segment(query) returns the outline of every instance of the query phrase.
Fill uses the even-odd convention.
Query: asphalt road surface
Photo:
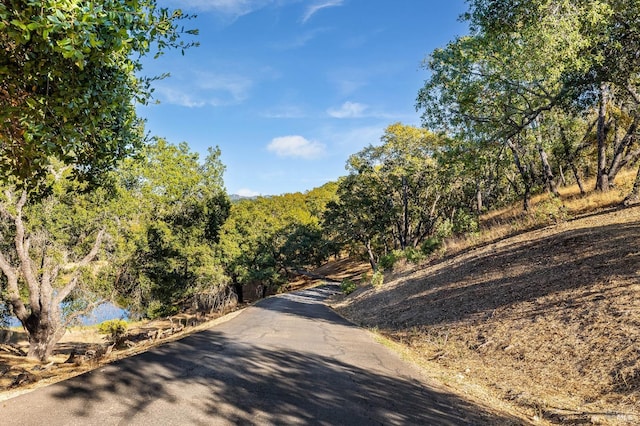
[[[324,305],[323,300],[338,289],[334,285],[270,298],[246,309],[235,318],[210,329],[74,378],[0,403],[0,425],[217,425],[255,424],[260,425],[408,425],[514,424],[514,419],[496,416],[458,397],[433,389],[417,368],[402,361],[395,353],[376,342],[369,333],[350,324]]]

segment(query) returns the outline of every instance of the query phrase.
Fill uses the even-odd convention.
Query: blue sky
[[[200,47],[187,50],[184,56],[174,51],[154,61],[146,61],[145,74],[171,73],[170,78],[157,82],[155,96],[161,104],[140,107],[139,114],[147,120],[147,131],[175,143],[186,141],[192,150],[205,155],[208,146],[219,146],[226,166],[225,185],[229,194],[268,195],[307,191],[346,174],[345,163],[349,156],[370,144],[377,144],[385,128],[396,121],[417,126],[421,123],[414,106],[418,90],[429,75],[420,65],[432,50],[467,32],[467,25],[458,21],[458,16],[467,9],[463,0],[160,0],[158,4],[198,15],[196,19],[184,23],[186,27],[198,27]]]

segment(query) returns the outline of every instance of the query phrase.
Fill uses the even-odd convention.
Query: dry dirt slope
[[[373,328],[411,348],[413,353],[433,371],[452,386],[480,389],[489,396],[512,401],[534,419],[565,424],[640,424],[640,207],[603,212],[512,237],[432,262],[416,270],[387,274],[384,286],[363,288],[335,304],[334,308],[356,323]]]

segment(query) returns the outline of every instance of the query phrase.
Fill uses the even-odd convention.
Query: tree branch
[[[106,230],[103,228],[98,233],[95,241],[91,250],[80,262],[76,263],[68,264],[63,267],[63,270],[75,269],[69,282],[59,291],[54,300],[54,304],[57,305],[63,301],[71,292],[76,287],[78,280],[78,276],[82,268],[86,266],[97,256]]]
[[[16,204],[16,213],[14,217],[14,222],[16,230],[16,234],[14,239],[16,251],[20,262],[20,268],[23,276],[29,289],[31,307],[32,311],[41,309],[40,302],[40,287],[34,272],[33,262],[29,255],[29,248],[30,244],[22,217],[22,212],[27,200],[27,191],[23,190],[19,199]]]

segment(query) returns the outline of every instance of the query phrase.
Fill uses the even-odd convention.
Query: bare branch
[[[54,300],[54,304],[57,305],[63,301],[74,289],[77,285],[79,276],[81,269],[89,264],[98,254],[106,230],[103,228],[98,233],[93,246],[89,253],[79,262],[66,265],[62,270],[68,270],[75,269],[70,280],[64,288],[59,291]]]

